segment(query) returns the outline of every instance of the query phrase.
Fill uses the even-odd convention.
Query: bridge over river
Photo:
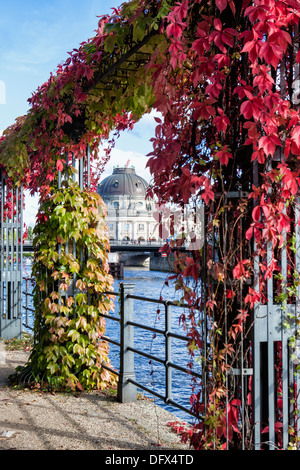
[[[141,241],[137,242],[125,241],[114,242],[111,243],[109,256],[110,260],[114,260],[114,256],[116,255],[118,261],[126,266],[134,266],[147,267],[152,270],[170,270],[169,262],[162,255],[159,250],[164,244],[164,242],[145,242]]]
[[[158,242],[147,242],[141,241],[137,242],[125,241],[112,241],[110,248],[110,262],[117,262],[124,263],[125,266],[134,266],[147,267],[151,270],[168,271],[172,268],[173,256],[165,257],[159,250],[165,243],[164,241]],[[34,250],[32,240],[26,240],[23,246],[24,253],[32,253]],[[181,249],[186,252],[186,248],[182,245]]]

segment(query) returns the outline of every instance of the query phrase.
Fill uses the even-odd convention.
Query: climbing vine
[[[242,384],[232,372],[240,367],[239,357],[244,357],[244,367],[251,367],[251,331],[255,305],[268,302],[267,281],[281,272],[280,248],[289,240],[295,229],[293,222],[299,183],[298,154],[299,113],[296,102],[294,77],[298,66],[299,56],[296,45],[298,41],[299,3],[294,1],[266,1],[262,0],[237,2],[224,0],[212,2],[177,2],[171,9],[165,21],[165,34],[171,43],[161,63],[153,63],[153,88],[156,99],[154,106],[163,114],[157,126],[148,165],[153,176],[152,192],[163,202],[171,201],[183,205],[193,198],[206,205],[204,248],[187,257],[179,253],[177,257],[177,284],[183,291],[183,297],[190,305],[190,316],[185,320],[189,324],[191,357],[198,350],[205,375],[198,392],[191,397],[192,409],[199,415],[199,422],[192,431],[185,434],[195,448],[239,448],[241,441],[241,423],[247,423],[243,445],[252,449],[251,425],[253,421],[252,384],[248,379],[245,395],[241,394]],[[195,311],[206,312],[202,323],[195,324]],[[259,271],[259,283],[255,277],[255,264]],[[170,246],[165,246],[166,253],[170,252]],[[277,416],[279,430],[281,416]],[[203,329],[204,321],[208,330]]]
[[[105,331],[105,318],[100,314],[108,314],[113,307],[113,299],[106,291],[111,291],[113,279],[109,272],[107,253],[109,246],[107,230],[105,222],[106,209],[102,200],[97,193],[79,189],[78,184],[69,179],[60,189],[52,187],[51,192],[43,202],[38,213],[38,222],[34,229],[35,256],[32,273],[36,280],[36,286],[34,290],[35,321],[34,326],[34,346],[27,365],[19,371],[15,379],[20,382],[25,379],[32,385],[39,385],[49,389],[72,390],[77,389],[81,390],[102,389],[115,382],[114,374],[103,368],[103,364],[110,365],[108,354],[108,343],[101,339]]]
[[[132,128],[134,122],[151,110],[154,100],[151,86],[144,65],[154,51],[162,49],[164,45],[159,38],[157,32],[160,16],[156,17],[157,7],[153,4],[150,9],[145,6],[138,7],[139,2],[135,1],[124,4],[123,9],[116,9],[113,15],[106,15],[100,18],[96,36],[81,44],[79,48],[72,51],[69,57],[63,64],[58,66],[56,74],[51,76],[29,99],[30,109],[27,115],[18,118],[14,124],[5,131],[0,143],[0,162],[5,167],[7,175],[16,181],[23,179],[33,192],[42,186],[51,184],[55,177],[57,163],[65,152],[71,152],[77,157],[82,156],[88,143],[93,155],[97,158],[99,143],[108,140],[111,132],[118,135],[120,131]],[[116,78],[114,72],[114,67],[118,60],[122,61]],[[136,51],[126,61],[126,55],[131,48]],[[141,15],[135,16],[137,7]]]

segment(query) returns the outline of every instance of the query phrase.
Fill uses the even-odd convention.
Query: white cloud
[[[155,110],[153,110],[149,113],[144,115],[135,125],[132,131],[121,133],[120,138],[116,141],[116,145],[112,151],[110,160],[106,165],[101,179],[111,174],[112,174],[114,166],[124,167],[128,162],[129,167],[134,166],[137,174],[143,177],[148,183],[151,179],[151,175],[146,165],[149,157],[145,156],[152,150],[152,144],[149,140],[154,136],[156,124],[154,117],[161,117],[161,114]]]
[[[142,154],[137,152],[131,151],[125,151],[116,147],[112,151],[110,159],[108,163],[106,164],[105,169],[101,177],[101,179],[112,174],[114,167],[126,167],[124,166],[134,167],[137,174],[142,177],[149,183],[151,176],[149,171],[146,165],[148,159]]]

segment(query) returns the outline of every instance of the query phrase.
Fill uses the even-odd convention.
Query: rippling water
[[[130,282],[135,284],[134,290],[134,294],[150,298],[159,299],[161,294],[164,300],[179,300],[179,293],[176,293],[172,285],[168,286],[164,285],[167,275],[166,273],[154,271],[150,271],[139,269],[129,268],[125,270],[123,282]],[[155,391],[164,396],[165,379],[164,366],[155,361],[149,363],[149,359],[135,354],[135,372],[137,381],[150,389]],[[137,300],[134,300],[134,318],[135,322],[160,329],[164,328],[165,319],[163,306],[159,304]],[[160,335],[153,336],[153,332],[135,328],[134,335],[135,348],[152,355],[164,359],[165,354],[164,337]],[[185,407],[190,408],[189,400],[192,392],[191,383],[191,377],[184,373],[173,369],[172,374],[172,384],[173,400]],[[172,338],[172,362],[186,368],[189,358],[185,341]],[[179,317],[185,311],[182,308],[172,307],[172,331],[184,335],[186,335],[179,323]],[[167,405],[157,398],[155,398],[155,402],[159,405],[171,411],[179,417],[190,421],[192,418],[186,413],[171,405]],[[113,322],[108,321],[106,330],[108,336],[114,339],[118,338]],[[114,361],[118,361],[118,349],[112,345],[110,347],[111,354],[110,355],[112,364],[115,365]],[[118,285],[120,281],[115,281],[115,290],[118,290]],[[161,313],[156,313],[159,308]]]
[[[138,268],[125,268],[124,279],[120,281],[114,280],[114,291],[118,292],[120,282],[129,282],[134,284],[134,294],[154,299],[159,299],[161,294],[164,300],[179,300],[179,295],[172,285],[165,285],[167,273],[146,270]],[[164,396],[165,376],[164,366],[156,361],[135,354],[135,370],[136,380],[148,388]],[[165,320],[163,305],[156,303],[142,301],[134,299],[134,321],[152,327],[163,329]],[[160,358],[165,359],[165,342],[163,336],[146,330],[134,327],[134,348]],[[189,400],[192,392],[191,381],[191,376],[173,369],[172,374],[172,386],[173,400],[186,408],[190,408]],[[172,338],[172,362],[186,368],[189,358],[185,341]],[[183,411],[171,405],[166,405],[162,400],[141,390],[143,394],[154,400],[156,404],[170,411],[179,417],[187,421],[192,421],[192,417]],[[172,307],[172,331],[184,335],[185,333],[179,323],[179,317],[185,310],[181,308]],[[106,336],[119,342],[119,324],[114,321],[107,320],[106,327]],[[119,368],[119,347],[110,343],[110,358],[112,366],[117,369]],[[25,275],[30,275],[30,265],[26,265],[25,270]],[[118,316],[118,303],[116,299],[114,316]]]

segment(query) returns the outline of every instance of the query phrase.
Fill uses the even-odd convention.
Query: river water
[[[180,293],[174,290],[174,286],[165,284],[167,273],[145,270],[147,269],[125,267],[123,281],[115,280],[113,290],[118,293],[120,282],[129,282],[134,284],[134,294],[158,300],[162,294],[163,300],[179,300]],[[137,382],[163,396],[165,395],[165,375],[164,366],[157,361],[135,354],[135,373]],[[155,302],[147,302],[134,299],[134,321],[141,324],[160,329],[164,328],[165,319],[163,306]],[[134,348],[165,360],[165,341],[163,336],[146,330],[134,327]],[[173,400],[188,409],[190,408],[190,397],[192,393],[191,375],[172,369],[172,396]],[[185,368],[190,359],[185,341],[172,338],[172,362]],[[158,405],[172,412],[176,416],[188,422],[193,422],[193,418],[188,414],[173,405],[167,405],[160,399],[142,390],[138,390],[144,395],[150,398]],[[172,332],[186,335],[179,321],[180,314],[184,313],[184,308],[172,307]],[[106,336],[119,342],[119,323],[111,320],[106,320]],[[113,368],[119,369],[119,347],[111,343],[109,357]],[[118,317],[119,305],[116,299],[113,315]],[[26,264],[24,275],[30,276],[30,264]],[[34,322],[32,317],[28,324],[30,325]],[[194,369],[200,369],[196,362]]]

